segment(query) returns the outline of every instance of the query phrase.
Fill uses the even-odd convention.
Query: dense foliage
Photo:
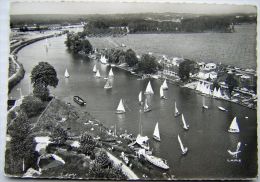
[[[54,144],[59,145],[64,145],[68,138],[68,132],[59,125],[57,125],[53,130],[51,135],[51,139],[53,143],[54,141]]]
[[[67,33],[67,38],[65,42],[65,43],[69,50],[73,51],[75,53],[80,53],[87,54],[91,53],[93,49],[91,44],[90,43],[86,38],[85,40],[85,34],[83,32],[73,33],[75,32],[71,32]]]
[[[227,78],[226,78],[225,82],[228,86],[229,95],[231,96],[231,94],[234,89],[234,88],[238,86],[238,82],[234,77],[232,74],[228,74]]]
[[[187,81],[190,77],[190,73],[193,73],[195,70],[196,66],[196,62],[191,60],[185,59],[184,61],[179,64],[179,70],[178,74],[181,80],[183,81]]]
[[[92,136],[87,133],[83,133],[81,136],[80,141],[80,146],[79,151],[84,154],[87,155],[92,155],[95,153],[93,153],[96,146],[96,143]]]
[[[155,57],[151,55],[147,54],[143,54],[141,57],[141,59],[139,63],[138,62],[138,66],[137,71],[140,72],[147,74],[151,74],[155,73],[159,70],[162,69],[162,66],[157,62]]]
[[[38,115],[45,107],[43,103],[38,97],[32,96],[28,95],[30,96],[26,96],[23,100],[21,105],[20,106],[21,109],[26,113],[28,117],[32,117]]]
[[[49,94],[48,86],[56,87],[58,84],[58,80],[56,71],[52,65],[51,65],[47,62],[39,62],[39,64],[34,67],[31,73],[31,81],[33,85],[34,89],[33,92],[35,95],[43,100],[47,100],[45,99],[48,98]]]
[[[105,151],[102,150],[97,153],[93,164],[91,165],[88,173],[89,177],[96,179],[108,179],[125,180],[127,179],[120,167],[114,167],[112,162]]]
[[[129,67],[130,66],[131,67],[136,65],[138,63],[138,59],[135,52],[131,49],[128,49],[125,54],[125,60]]]
[[[12,167],[12,171],[18,174],[22,173],[31,167],[37,167],[35,166],[37,159],[38,155],[35,151],[35,146],[34,137],[30,135],[30,131],[31,127],[27,116],[24,112],[20,112],[19,114],[10,126],[9,133],[11,137],[10,146],[10,157],[12,158],[10,166],[11,169]],[[25,167],[24,171],[23,170],[23,162]]]

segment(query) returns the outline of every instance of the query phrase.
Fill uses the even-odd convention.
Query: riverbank
[[[127,145],[133,141],[125,136],[130,135],[124,131],[115,131],[117,130],[107,128],[102,122],[95,119],[91,114],[86,111],[81,111],[71,103],[66,103],[57,98],[53,98],[42,113],[31,121],[32,128],[31,133],[34,137],[51,137],[54,128],[58,127],[64,129],[68,134],[68,140],[66,141],[66,145],[53,147],[47,150],[62,157],[66,164],[65,168],[69,168],[71,159],[67,156],[77,157],[80,153],[77,152],[80,145],[75,145],[75,143],[80,143],[80,139],[83,133],[88,133],[88,135],[92,136],[97,144],[96,148],[98,151],[103,150],[107,151],[108,156],[113,162],[114,167],[119,167],[126,176],[131,180],[142,179],[166,179],[171,175],[166,172],[153,166],[148,162],[138,158],[134,149]],[[55,167],[51,169],[43,167],[42,172],[43,170],[42,176],[63,178],[67,178],[70,174],[64,174],[64,176],[51,176],[59,174],[52,171],[61,170]],[[129,158],[129,162],[127,163],[120,159],[122,151]],[[80,172],[79,174],[76,174],[75,179],[83,178],[84,179],[89,176],[81,176]],[[13,110],[15,111],[19,111],[19,106]],[[85,168],[86,171],[89,168]],[[8,147],[8,140],[7,145]]]
[[[26,46],[38,41],[56,36],[59,36],[64,34],[61,32],[59,33],[55,33],[47,35],[41,36],[39,35],[32,38],[27,38],[24,40],[22,39],[10,46],[9,66],[9,70],[8,87],[8,92],[10,93],[13,87],[19,83],[24,76],[25,72],[25,71],[22,64],[17,60],[18,58],[17,54],[20,50]]]

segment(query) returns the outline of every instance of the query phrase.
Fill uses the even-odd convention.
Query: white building
[[[216,79],[217,77],[217,73],[212,71],[213,72],[204,73],[206,72],[199,72],[197,76],[198,78],[203,79],[208,79],[208,78],[212,79]]]
[[[216,64],[214,63],[207,63],[204,68],[204,70],[215,70],[216,68]]]

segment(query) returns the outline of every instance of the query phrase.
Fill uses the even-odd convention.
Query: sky
[[[132,2],[107,2],[96,2],[69,2],[65,0],[58,2],[48,2],[45,0],[45,2],[38,2],[42,0],[38,0],[37,2],[15,2],[15,0],[11,0],[10,9],[10,15],[29,14],[112,14],[135,13],[140,13],[151,12],[158,13],[167,12],[182,13],[205,14],[218,14],[241,13],[256,13],[256,7],[251,5],[239,5],[207,4],[176,3],[164,2],[140,2],[136,3]]]

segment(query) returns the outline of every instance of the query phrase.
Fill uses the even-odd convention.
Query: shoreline
[[[177,77],[177,81],[173,79],[169,78],[165,76],[164,77],[160,77],[156,78],[152,76],[154,75],[150,75],[147,77],[143,79],[145,79],[150,78],[158,80],[162,80],[165,79],[169,82],[168,83],[184,88],[186,88],[192,90],[197,94],[213,99],[225,101],[240,105],[241,106],[248,108],[248,109],[257,110],[257,106],[256,108],[247,106],[248,105],[244,105],[241,103],[230,100],[232,99],[222,98],[218,98],[214,97],[211,95],[204,94],[196,91],[196,88],[192,88],[188,86],[187,87],[185,83],[180,83]],[[130,73],[132,75],[139,77],[139,78],[145,75],[146,74],[139,75],[136,73],[132,73],[131,67],[127,66],[128,67],[123,67],[115,64],[114,68],[115,67],[119,69],[123,70]],[[193,81],[187,84],[193,83],[197,83],[197,81]],[[108,66],[112,67],[111,64],[107,63]],[[209,82],[205,80],[204,82]]]
[[[28,45],[35,43],[35,42],[56,36],[60,36],[63,34],[62,32],[58,34],[56,33],[49,35],[47,35],[31,39],[21,42],[20,42],[16,45],[10,46],[9,62],[10,64],[10,61],[17,66],[16,67],[15,71],[8,79],[8,93],[12,92],[11,91],[23,78],[26,70],[23,67],[22,62],[21,64],[18,60],[18,56],[17,55],[19,51]]]

